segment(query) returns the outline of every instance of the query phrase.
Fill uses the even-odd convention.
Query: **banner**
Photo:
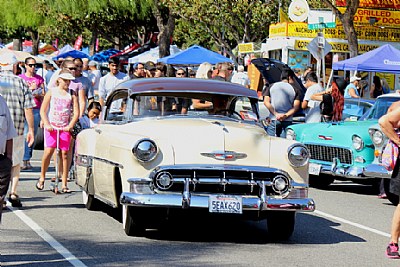
[[[313,38],[317,35],[317,31],[313,30],[309,30],[307,23],[280,23],[276,24],[271,24],[269,30],[269,38],[278,37],[300,37]],[[362,40],[385,41],[390,42],[400,42],[400,29],[384,28],[377,30],[377,28],[372,26],[367,25],[369,26],[356,27],[357,37]],[[323,31],[325,38],[332,39],[334,38],[339,39],[347,39],[343,29],[342,25],[337,25],[337,28],[331,28],[323,29]]]
[[[359,0],[359,7],[362,8],[381,8],[396,9],[400,9],[400,0]],[[339,7],[346,7],[346,0],[336,0],[336,6]]]
[[[333,42],[329,42],[329,43],[332,47],[331,53],[332,52],[340,52],[344,53],[345,52],[349,52],[349,47],[348,43]],[[358,50],[359,54],[361,54],[375,49],[379,47],[379,45],[371,44],[358,44]],[[307,50],[308,52],[307,46],[311,41],[312,40],[295,40],[294,50]]]
[[[373,18],[377,21],[372,25],[380,27],[392,27],[390,28],[396,27],[400,28],[400,11],[381,10],[375,9],[370,9],[358,8],[353,20],[355,25],[370,25],[370,18]],[[338,8],[340,12],[344,13],[346,9],[344,8]],[[338,24],[338,18],[337,21]]]
[[[95,47],[95,51],[98,52],[99,50],[99,40],[100,39],[96,38]]]
[[[53,46],[58,49],[58,41],[60,41],[56,38],[53,42]]]
[[[83,39],[82,36],[78,36],[78,37],[75,42],[74,47],[75,50],[80,50],[82,43]]]

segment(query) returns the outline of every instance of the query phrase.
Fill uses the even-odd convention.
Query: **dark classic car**
[[[83,130],[77,137],[75,154],[76,182],[82,189],[83,201],[88,209],[93,209],[98,199],[116,208],[122,206],[123,226],[127,235],[140,235],[148,228],[157,227],[175,211],[186,212],[200,212],[260,220],[266,218],[269,235],[281,239],[289,238],[294,230],[296,211],[314,211],[314,201],[308,197],[308,150],[299,142],[268,136],[256,116],[258,99],[255,91],[233,83],[187,78],[157,78],[126,81],[118,85],[108,98],[103,113],[104,121],[92,129]],[[192,99],[198,99],[213,102],[213,109],[203,111],[191,110],[180,112],[167,109],[167,99],[181,104]],[[242,110],[236,101],[247,97],[253,110]],[[118,104],[121,110],[113,113]]]

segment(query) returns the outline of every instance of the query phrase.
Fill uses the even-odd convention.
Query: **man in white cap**
[[[347,86],[344,93],[344,98],[360,98],[360,96],[358,90],[357,90],[359,82],[362,79],[359,77],[354,75],[350,78],[350,82]]]
[[[26,140],[29,146],[32,146],[34,141],[34,118],[32,109],[35,105],[31,91],[24,80],[12,73],[13,65],[17,63],[16,57],[12,53],[8,53],[0,55],[0,64],[1,68],[0,75],[0,94],[5,100],[9,109],[18,136],[14,137],[13,142],[12,164],[11,177],[12,181],[10,194],[8,198],[13,207],[21,207],[22,205],[18,195],[17,194],[17,189],[20,173],[20,164],[22,161],[24,153],[25,140],[24,135],[24,124],[26,119],[28,126],[28,131],[26,135]]]
[[[101,71],[97,69],[97,62],[92,60],[88,63],[89,71],[89,80],[91,80],[94,92],[95,99],[97,100],[99,92],[98,93],[100,80],[101,76],[102,78]]]
[[[237,69],[237,71],[232,77],[230,82],[240,84],[248,88],[250,88],[250,80],[248,76],[244,71],[244,67],[243,65],[239,65]]]

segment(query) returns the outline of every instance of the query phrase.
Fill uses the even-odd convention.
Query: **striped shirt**
[[[30,91],[25,81],[21,78],[15,75],[9,71],[2,71],[0,74],[0,95],[5,99],[11,115],[16,130],[18,135],[24,135],[25,109],[32,108],[36,105],[33,99],[31,89]]]

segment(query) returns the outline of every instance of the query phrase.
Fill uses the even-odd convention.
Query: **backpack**
[[[322,96],[323,98],[321,104],[320,102],[320,107],[321,113],[322,115],[326,115],[330,116],[333,115],[333,107],[334,101],[332,96],[330,95],[332,94],[323,94]]]

